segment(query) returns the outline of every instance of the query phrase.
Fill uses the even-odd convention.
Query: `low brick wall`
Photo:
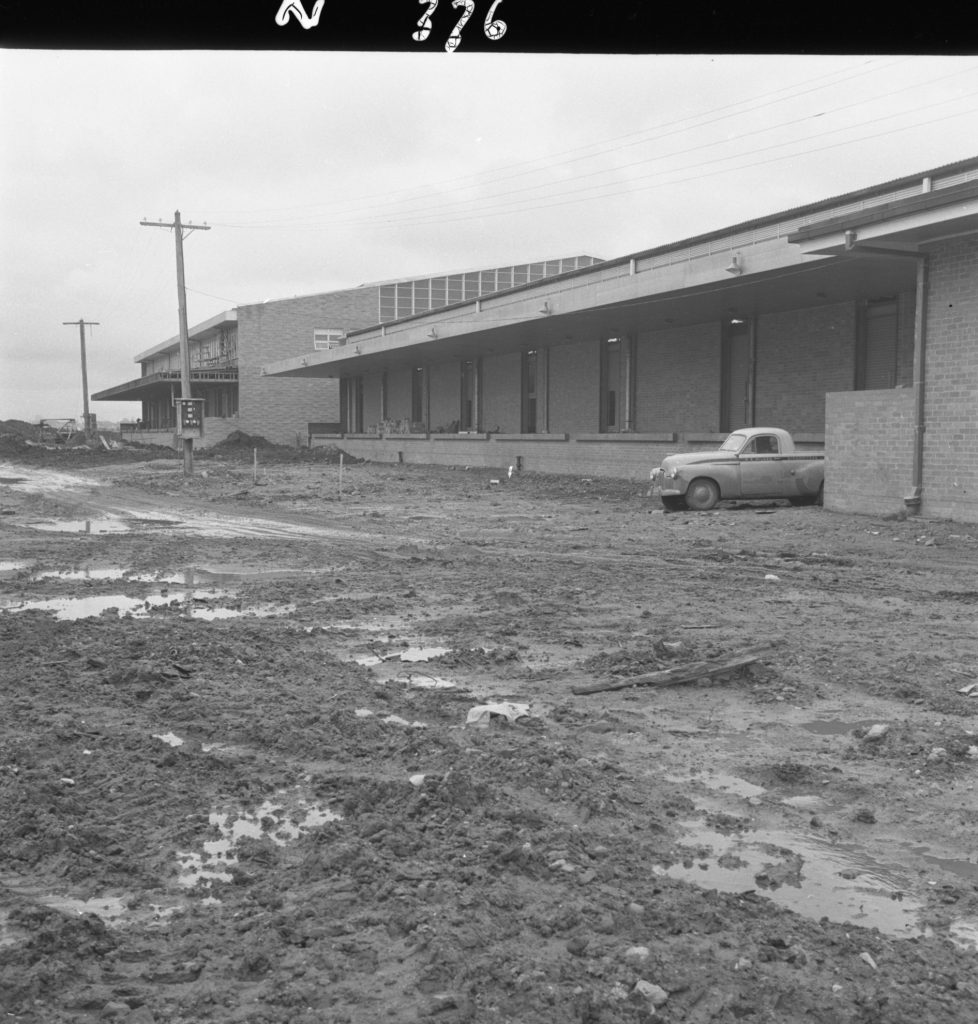
[[[521,471],[624,479],[646,483],[652,469],[658,467],[664,457],[682,451],[716,449],[723,440],[724,434],[664,434],[529,434],[457,435],[453,434],[371,435],[314,435],[313,445],[336,445],[352,456],[378,462],[465,466],[505,470],[510,466]],[[821,437],[812,435],[804,447],[821,447]]]
[[[140,444],[166,446],[182,451],[182,439],[177,436],[174,430],[125,429],[121,431],[122,441]],[[213,446],[224,440],[232,433],[240,428],[237,418],[204,417],[204,438],[194,440],[194,448],[205,448]]]
[[[912,388],[830,393],[826,394],[825,439],[826,460],[824,504],[829,510],[880,515],[905,511],[904,498],[911,493],[914,437],[914,401]]]

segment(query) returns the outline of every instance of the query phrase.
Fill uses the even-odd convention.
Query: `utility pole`
[[[99,322],[88,322],[82,318],[77,321],[69,322],[63,322],[63,325],[77,325],[80,329],[80,342],[83,397],[83,412],[84,432],[86,439],[91,440],[95,432],[93,428],[89,411],[89,402],[87,376],[85,329],[86,324],[91,325],[99,325]]]
[[[181,400],[191,399],[191,380],[189,342],[189,332],[187,318],[183,247],[184,231],[188,234],[194,230],[210,230],[210,226],[204,225],[182,224],[179,209],[174,214],[173,223],[144,221],[140,221],[141,226],[153,226],[173,229],[175,234],[180,347],[181,361]],[[183,436],[184,474],[188,476],[193,474],[193,437]]]

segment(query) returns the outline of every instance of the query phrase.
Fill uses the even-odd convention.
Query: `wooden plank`
[[[718,660],[701,661],[611,682],[596,683],[573,687],[572,692],[578,695],[629,688],[635,686],[657,686],[680,685],[724,674],[757,662],[763,654],[771,650],[774,645],[765,644],[746,649]]]

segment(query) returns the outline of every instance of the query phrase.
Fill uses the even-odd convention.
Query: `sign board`
[[[177,424],[177,433],[184,439],[203,438],[204,406],[204,399],[174,399],[178,411]]]

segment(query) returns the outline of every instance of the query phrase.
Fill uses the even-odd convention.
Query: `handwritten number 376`
[[[444,47],[447,52],[453,52],[459,45],[463,28],[473,15],[475,7],[475,0],[452,0],[452,8],[464,8]],[[502,0],[494,0],[484,21],[484,31],[487,38],[492,41],[499,41],[508,29],[506,23],[494,17],[496,9]],[[437,9],[439,0],[418,0],[419,3],[426,4],[427,8],[418,22],[418,30],[412,34],[412,38],[419,43],[427,39],[432,29],[432,16]]]

